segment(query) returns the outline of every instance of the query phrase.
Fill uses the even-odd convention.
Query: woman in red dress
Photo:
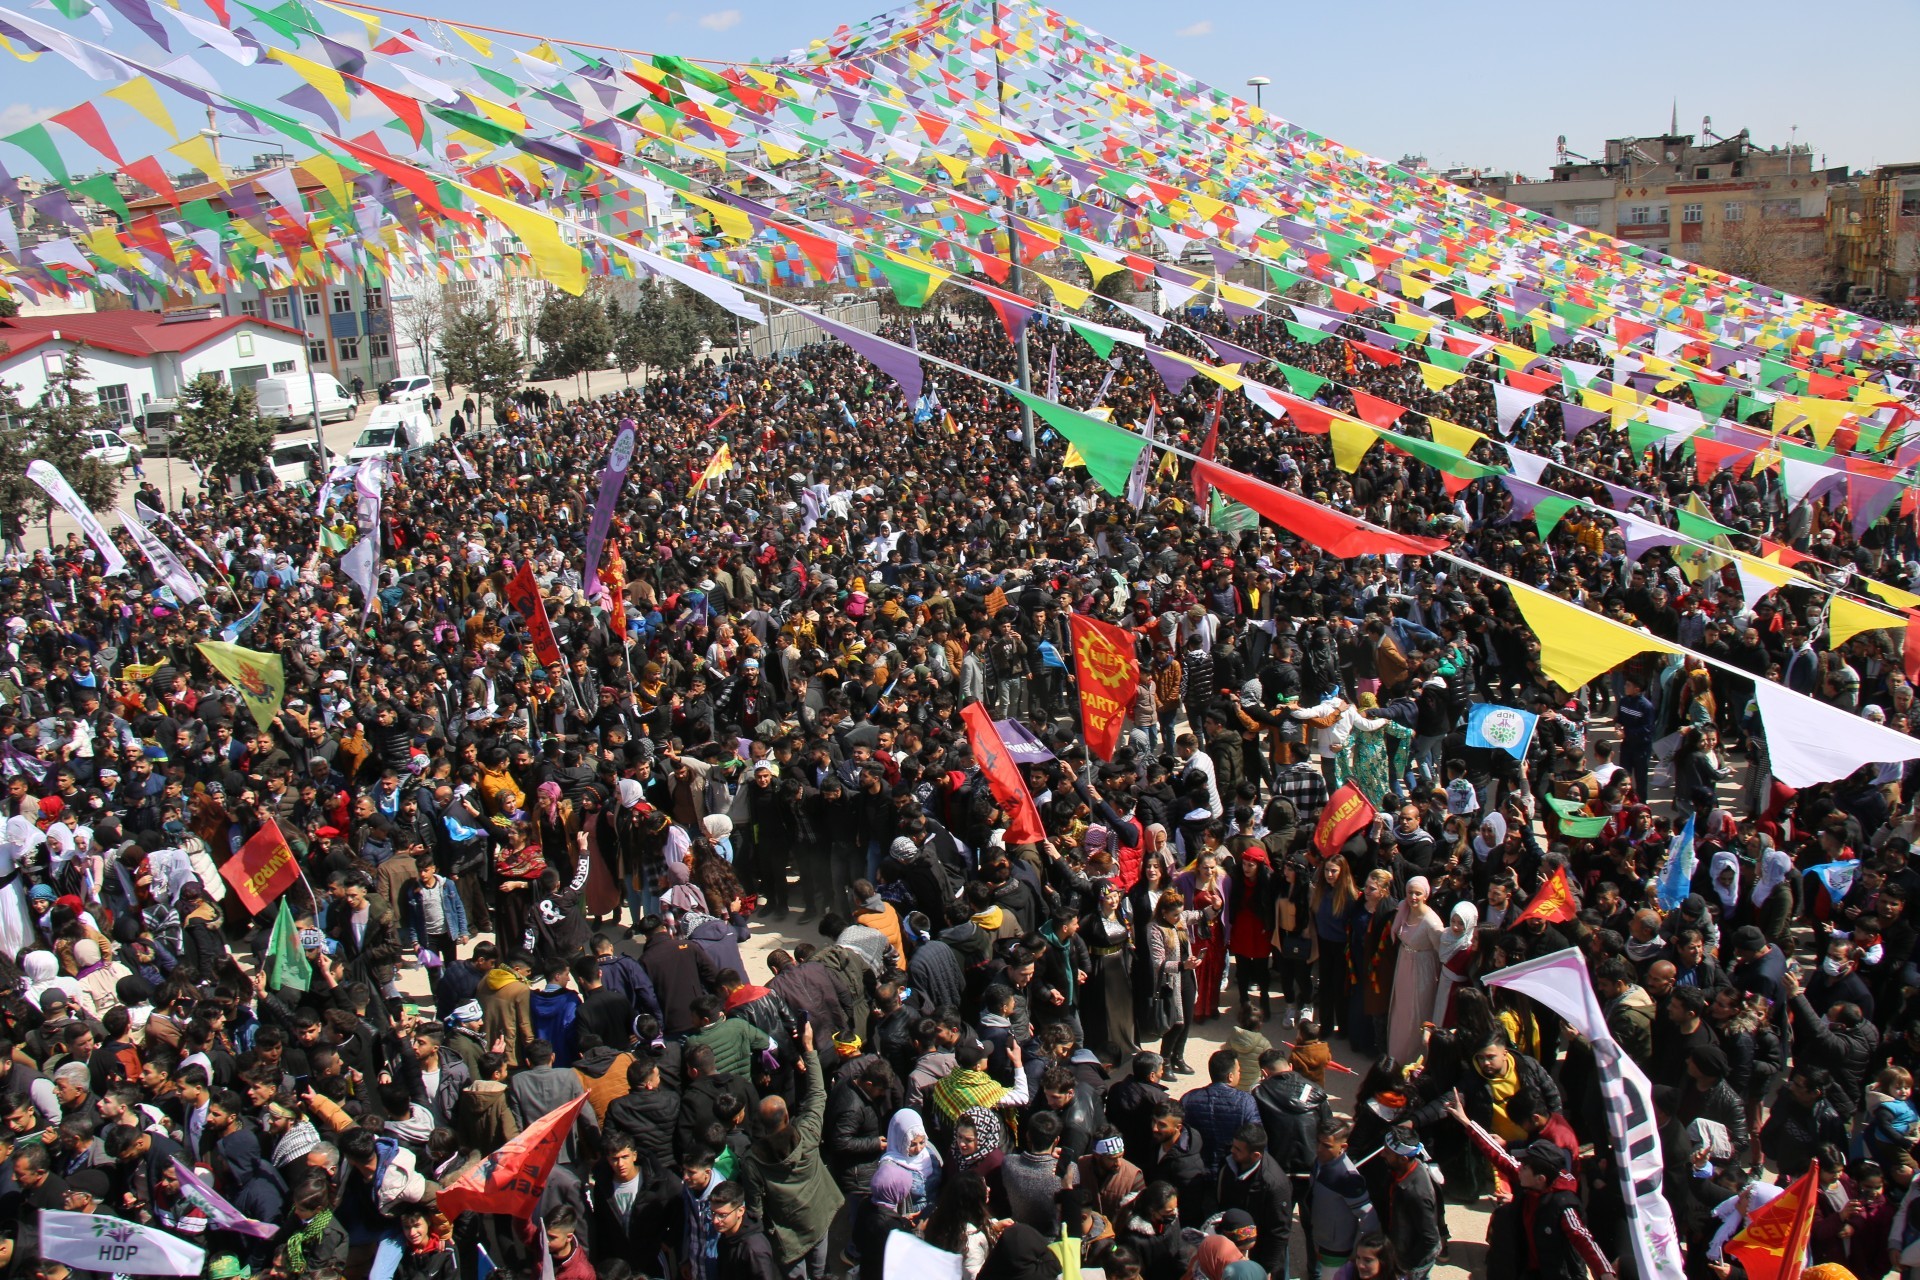
[[[1227,882],[1220,864],[1220,836],[1212,827],[1205,833],[1203,850],[1193,864],[1176,878],[1175,884],[1186,900],[1188,930],[1193,954],[1199,963],[1195,976],[1197,987],[1192,1014],[1193,1020],[1208,1020],[1218,1015],[1218,998],[1225,973],[1227,954]]]

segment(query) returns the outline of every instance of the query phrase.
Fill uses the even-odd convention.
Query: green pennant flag
[[[1215,531],[1226,533],[1237,533],[1258,528],[1260,516],[1252,508],[1240,503],[1227,500],[1216,487],[1211,492],[1207,523]]]
[[[886,279],[899,306],[915,309],[923,308],[934,290],[935,279],[931,272],[884,257],[862,253],[859,257]]]
[[[1067,323],[1072,330],[1088,343],[1098,357],[1103,361],[1111,359],[1111,353],[1116,341],[1115,337],[1108,333],[1075,322],[1069,317]]]
[[[1691,539],[1704,542],[1712,542],[1715,538],[1732,536],[1734,530],[1706,516],[1681,508],[1676,511],[1678,532]]]
[[[230,219],[205,199],[195,199],[182,205],[180,211],[182,217],[191,224],[205,230],[221,231],[228,227]]]
[[[1571,838],[1590,839],[1597,837],[1607,824],[1608,819],[1603,816],[1587,816],[1579,814],[1583,805],[1548,795],[1546,801],[1560,819],[1559,826],[1562,834]]]
[[[1317,392],[1328,383],[1329,379],[1283,362],[1275,361],[1293,394],[1304,399],[1312,399]]]
[[[523,86],[518,82],[503,74],[484,65],[472,64],[474,70],[487,84],[506,97],[509,102],[514,102],[523,90]]]
[[[1542,498],[1534,507],[1533,518],[1540,538],[1543,543],[1547,541],[1553,530],[1569,511],[1581,505],[1577,499],[1558,497]]]
[[[1731,385],[1717,384],[1695,381],[1690,384],[1693,401],[1704,417],[1715,420],[1721,417],[1727,405],[1738,393],[1738,389]]]
[[[1389,432],[1381,432],[1380,439],[1391,447],[1406,453],[1444,473],[1459,478],[1476,479],[1498,474],[1494,469],[1471,460],[1458,450],[1435,441],[1400,435]]]
[[[58,184],[64,186],[71,185],[72,180],[67,170],[63,159],[44,125],[35,124],[0,139],[26,152],[39,162],[54,178]]]
[[[290,989],[304,992],[310,989],[312,981],[312,968],[300,943],[300,933],[294,922],[286,895],[282,893],[267,952],[267,983],[270,988],[281,990]]]
[[[1471,360],[1468,356],[1457,354],[1441,346],[1433,346],[1426,349],[1427,362],[1452,372],[1464,372]]]
[[[1749,421],[1761,412],[1771,410],[1772,403],[1756,397],[1742,394],[1737,401],[1736,416],[1743,422]]]
[[[1763,387],[1772,388],[1774,383],[1783,378],[1797,380],[1798,372],[1794,367],[1784,362],[1763,356],[1760,360],[1759,384]]]
[[[1086,463],[1090,475],[1110,494],[1117,496],[1124,494],[1129,476],[1146,446],[1144,438],[1133,433],[1039,396],[1015,390],[1013,394],[1074,445]]]
[[[1290,337],[1295,341],[1314,346],[1334,336],[1324,331],[1292,321],[1283,322]]]
[[[114,182],[114,174],[102,173],[74,184],[73,189],[98,203],[113,209],[123,223],[131,221],[129,207]]]

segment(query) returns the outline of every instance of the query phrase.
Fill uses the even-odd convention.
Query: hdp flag
[[[992,793],[1000,807],[1009,817],[1007,844],[1037,844],[1045,839],[1044,827],[1025,781],[985,707],[976,701],[967,705],[962,712],[975,762],[987,780]]]
[[[1819,1194],[1818,1183],[1819,1164],[1816,1160],[1786,1191],[1750,1213],[1747,1226],[1726,1245],[1726,1251],[1741,1259],[1750,1280],[1797,1280],[1803,1269]]]
[[[1536,918],[1549,923],[1558,923],[1572,920],[1577,914],[1577,906],[1572,886],[1564,866],[1557,866],[1524,911],[1512,921],[1516,925]]]
[[[295,925],[287,897],[282,895],[267,950],[268,983],[271,988],[305,991],[311,988],[312,970],[300,941],[300,931]]]
[[[252,609],[224,627],[221,632],[222,639],[229,643],[237,643],[257,623],[263,612],[264,597]]]
[[[527,1128],[438,1193],[438,1206],[451,1218],[465,1211],[503,1214],[525,1220],[531,1217],[578,1114],[587,1099],[585,1094],[533,1121]]]
[[[1339,851],[1346,841],[1367,828],[1376,815],[1375,807],[1355,783],[1349,781],[1331,795],[1316,824],[1313,835],[1314,846],[1327,858]]]
[[[1125,629],[1075,613],[1070,615],[1071,643],[1075,654],[1083,733],[1090,750],[1100,759],[1111,760],[1138,692],[1140,673],[1133,635]]]
[[[1860,866],[1858,861],[1842,861],[1814,866],[1811,871],[1826,889],[1832,903],[1839,903],[1850,890]]]
[[[260,1239],[273,1239],[281,1229],[276,1224],[259,1222],[249,1218],[215,1191],[213,1186],[175,1155],[170,1162],[181,1183],[182,1198],[202,1209],[212,1226],[219,1230],[230,1231]]]
[[[143,1225],[105,1214],[42,1210],[37,1214],[41,1258],[84,1271],[123,1275],[199,1276],[205,1265],[206,1251],[159,1227]]]
[[[1697,862],[1695,847],[1695,818],[1691,814],[1682,830],[1674,837],[1666,860],[1659,874],[1656,889],[1658,903],[1662,911],[1671,911],[1678,908],[1690,892],[1690,886]]]
[[[244,702],[262,732],[270,732],[272,723],[281,709],[285,688],[284,664],[280,655],[257,652],[227,642],[205,641],[197,644],[197,649],[219,673],[238,687]]]
[[[220,870],[223,877],[231,884],[242,903],[253,913],[259,914],[299,878],[300,872],[296,858],[275,821],[269,819]]]
[[[1517,759],[1524,759],[1537,722],[1537,715],[1519,709],[1481,703],[1471,707],[1467,726],[1466,745],[1506,751]]]

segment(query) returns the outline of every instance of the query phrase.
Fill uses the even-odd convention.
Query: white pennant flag
[[[204,592],[198,581],[165,544],[148,528],[137,520],[129,521],[122,518],[122,527],[134,541],[157,575],[170,590],[180,605],[185,606],[203,598]]]
[[[370,532],[339,558],[339,563],[343,572],[361,588],[364,600],[363,611],[363,622],[369,613],[373,601],[378,561],[378,535]]]
[[[205,1264],[205,1251],[163,1230],[107,1215],[41,1210],[38,1217],[41,1256],[79,1270],[109,1275],[199,1276]]]
[[[1762,718],[1771,774],[1780,782],[1796,789],[1845,778],[1863,765],[1901,762],[1920,757],[1920,741],[1764,679],[1754,681],[1756,701]]]
[[[53,501],[74,518],[103,559],[107,574],[126,573],[127,567],[125,559],[113,542],[110,534],[57,468],[43,460],[35,459],[26,468],[26,476],[47,493]]]

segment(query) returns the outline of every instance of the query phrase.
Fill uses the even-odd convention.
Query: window
[[[252,333],[241,333],[236,336],[236,354],[244,358],[252,358],[254,354],[254,342]]]
[[[291,360],[280,360],[272,363],[271,370],[273,374],[283,374],[296,372],[296,362]]]
[[[334,289],[332,295],[332,305],[331,309],[334,314],[344,314],[353,312],[351,291],[345,287]]]
[[[1786,219],[1801,217],[1802,204],[1799,197],[1783,199],[1771,199],[1763,202],[1762,211],[1762,219]]]
[[[1656,224],[1667,224],[1670,219],[1669,206],[1664,204],[1654,206],[1652,221]]]
[[[1900,216],[1915,216],[1920,215],[1920,188],[1903,190],[1901,194]]]
[[[269,316],[274,321],[284,323],[289,321],[292,317],[292,301],[286,294],[273,296],[269,301]]]
[[[1585,226],[1595,226],[1600,220],[1600,206],[1598,202],[1582,202],[1570,205],[1565,219],[1569,222]]]
[[[1723,206],[1722,215],[1725,222],[1741,222],[1744,217],[1744,204],[1740,202],[1728,202]]]
[[[304,312],[307,317],[318,317],[323,313],[322,300],[318,293],[305,293],[303,297]]]
[[[1683,204],[1683,223],[1696,224],[1704,221],[1704,212],[1703,205],[1698,203]]]
[[[335,340],[337,355],[340,361],[344,362],[355,361],[360,357],[360,341],[358,337],[343,337]]]
[[[131,420],[131,403],[127,384],[99,385],[96,390],[99,404],[112,413],[123,423]]]
[[[366,310],[371,311],[381,311],[385,309],[384,287],[373,286],[366,289]]]
[[[1649,225],[1654,221],[1651,206],[1643,205],[1628,206],[1626,213],[1625,223],[1629,225]]]
[[[371,357],[377,359],[386,358],[391,355],[390,340],[388,335],[384,333],[373,333],[368,336],[369,352]]]
[[[1694,179],[1702,181],[1710,179],[1711,175],[1711,168],[1708,166],[1696,166],[1694,170]]]
[[[308,354],[310,364],[318,366],[326,364],[328,358],[326,341],[323,339],[308,341]]]
[[[261,312],[260,299],[256,297],[242,299],[240,303],[240,312],[243,317],[258,318]]]

